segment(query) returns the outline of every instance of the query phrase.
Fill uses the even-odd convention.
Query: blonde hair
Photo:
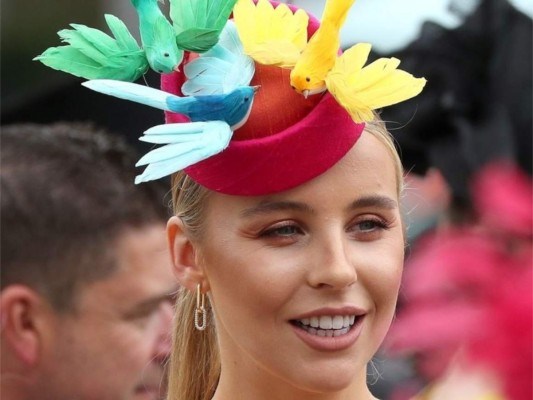
[[[194,312],[196,304],[195,294],[183,288],[179,291],[174,322],[173,343],[169,368],[169,377],[168,400],[210,400],[214,395],[220,375],[220,358],[217,345],[216,331],[214,321],[210,305],[207,310],[209,316],[207,329],[203,331],[196,330],[194,324]],[[191,240],[200,242],[204,229],[205,211],[211,191],[192,181],[184,172],[179,172],[173,176],[172,184],[173,204],[175,214],[181,219]],[[403,168],[392,137],[387,130],[383,121],[377,115],[374,121],[366,124],[365,131],[375,136],[386,146],[394,160],[397,178],[397,189],[399,197],[403,187]]]

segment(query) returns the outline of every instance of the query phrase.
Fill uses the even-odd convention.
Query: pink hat
[[[328,93],[318,96],[312,96],[306,99],[291,88],[289,81],[290,70],[256,63],[256,71],[251,84],[261,86],[255,97],[250,116],[243,127],[235,131],[228,147],[221,152],[186,168],[185,171],[194,181],[211,190],[232,195],[262,195],[283,191],[299,185],[323,173],[339,161],[353,146],[360,136],[364,128],[364,123],[355,123],[345,109]],[[181,87],[186,79],[184,72],[162,75],[161,86],[164,91],[181,96]],[[182,115],[166,111],[166,123],[189,122],[188,118]],[[308,39],[319,28],[319,21],[310,15],[308,27]],[[280,3],[271,2],[275,7]],[[291,5],[290,8],[295,11],[295,7]]]

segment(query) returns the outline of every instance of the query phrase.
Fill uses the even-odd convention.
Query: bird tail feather
[[[167,111],[171,111],[167,103],[168,97],[177,97],[166,92],[145,86],[133,83],[114,80],[98,79],[83,82],[82,85],[90,89],[104,94],[150,106],[156,108]]]
[[[326,3],[322,19],[322,23],[331,24],[338,30],[341,28],[345,21],[349,11],[355,0],[327,0]]]
[[[199,122],[168,124],[156,126],[146,131],[140,140],[153,143],[166,145],[151,151],[144,156],[137,162],[136,166],[148,165],[142,174],[136,177],[135,183],[139,183],[157,179],[176,172],[222,151],[228,146],[232,136],[232,131],[229,125],[222,121],[209,121],[207,122]]]

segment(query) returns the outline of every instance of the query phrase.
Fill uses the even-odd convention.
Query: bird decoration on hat
[[[239,34],[243,44],[245,53],[252,57],[257,62],[264,65],[273,65],[288,68],[293,67],[307,44],[307,29],[309,16],[302,8],[294,12],[285,4],[279,4],[276,8],[267,0],[259,0],[256,4],[252,1],[245,1],[239,0],[235,6],[233,12],[234,20],[238,28]]]
[[[244,54],[236,29],[232,22],[228,21],[216,46],[188,64],[184,72],[190,77],[184,86],[184,97],[179,96],[138,84],[113,80],[90,80],[82,84],[88,88],[105,94],[187,116],[191,122],[159,125],[146,131],[140,140],[156,144],[166,145],[151,151],[138,161],[137,166],[149,165],[144,172],[136,178],[136,183],[157,179],[187,167],[222,151],[228,146],[234,131],[245,123],[250,113],[255,93],[258,89],[249,85],[255,71],[252,59]]]
[[[284,12],[272,12],[266,13],[259,10],[268,9],[267,0],[259,0],[256,5],[250,0],[239,0],[235,7],[234,13],[235,21],[241,37],[258,38],[249,41],[245,47],[247,53],[260,63],[283,66],[292,69],[290,77],[292,88],[305,97],[327,91],[332,94],[339,104],[344,107],[356,123],[368,122],[374,118],[372,110],[394,104],[411,98],[420,93],[426,82],[424,78],[416,78],[404,71],[397,69],[400,61],[394,58],[382,58],[365,67],[371,48],[371,44],[359,43],[339,56],[340,38],[340,31],[349,10],[355,0],[327,0],[320,26],[311,38],[300,50],[289,37],[280,45],[281,29],[269,31],[262,28],[262,25],[248,23],[247,21],[256,19],[258,14],[264,14],[270,17],[270,21],[263,22],[263,26],[280,26],[280,20],[284,22],[283,31],[305,34],[306,29],[301,27],[301,20],[294,14],[293,18],[287,17]],[[275,53],[276,57],[264,56],[265,50],[275,46],[280,50]]]
[[[122,21],[111,15],[104,16],[114,38],[99,30],[79,24],[71,24],[72,29],[65,29],[58,32],[59,37],[68,45],[50,48],[34,59],[54,69],[87,79],[112,79],[133,82],[140,78],[151,67],[156,73],[170,73],[177,69],[183,58],[183,51],[205,52],[215,45],[236,0],[170,0],[170,14],[174,24],[171,24],[159,9],[158,0],[130,0],[138,15],[142,49],[138,44]]]
[[[339,56],[339,31],[354,0],[327,0],[321,26],[303,10],[297,10],[285,4],[274,4],[267,0],[170,0],[170,22],[162,13],[156,0],[131,0],[139,17],[142,49],[123,22],[111,15],[104,16],[113,36],[83,25],[71,24],[72,30],[62,30],[57,34],[68,45],[50,48],[35,59],[50,67],[88,79],[83,85],[99,92],[185,116],[190,122],[160,125],[146,130],[140,140],[162,146],[147,153],[136,165],[146,167],[135,183],[156,179],[190,167],[195,168],[197,163],[222,152],[229,146],[235,131],[248,120],[258,86],[250,86],[258,64],[264,64],[260,71],[270,71],[269,66],[291,69],[290,82],[294,90],[305,96],[328,91],[332,96],[319,100],[320,110],[334,109],[343,113],[336,121],[344,121],[346,128],[345,146],[352,146],[365,125],[352,125],[352,120],[358,123],[371,120],[375,109],[411,98],[421,91],[426,81],[397,69],[399,61],[395,59],[380,59],[365,67],[370,48],[369,44],[359,44]],[[150,68],[161,74],[176,72],[181,68],[180,74],[164,75],[162,80],[179,78],[179,86],[166,88],[178,95],[133,83]],[[289,86],[289,72],[282,73],[274,72],[271,80],[257,80],[267,88],[273,81],[282,82],[288,93],[299,99]],[[311,169],[304,166],[299,176],[306,179],[321,171],[323,167]],[[258,150],[279,139],[270,140],[265,137],[265,141],[259,140],[250,146]],[[301,134],[296,127],[279,136],[292,140]],[[284,113],[279,107],[270,111]],[[330,165],[333,155],[323,166]],[[237,146],[232,146],[225,154],[234,150]],[[233,11],[233,20],[227,20]]]

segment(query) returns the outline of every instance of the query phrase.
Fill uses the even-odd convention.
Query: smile
[[[347,334],[354,325],[358,317],[355,315],[341,315],[329,316],[325,315],[325,316],[307,318],[291,321],[291,322],[312,335],[323,337],[338,337]]]

